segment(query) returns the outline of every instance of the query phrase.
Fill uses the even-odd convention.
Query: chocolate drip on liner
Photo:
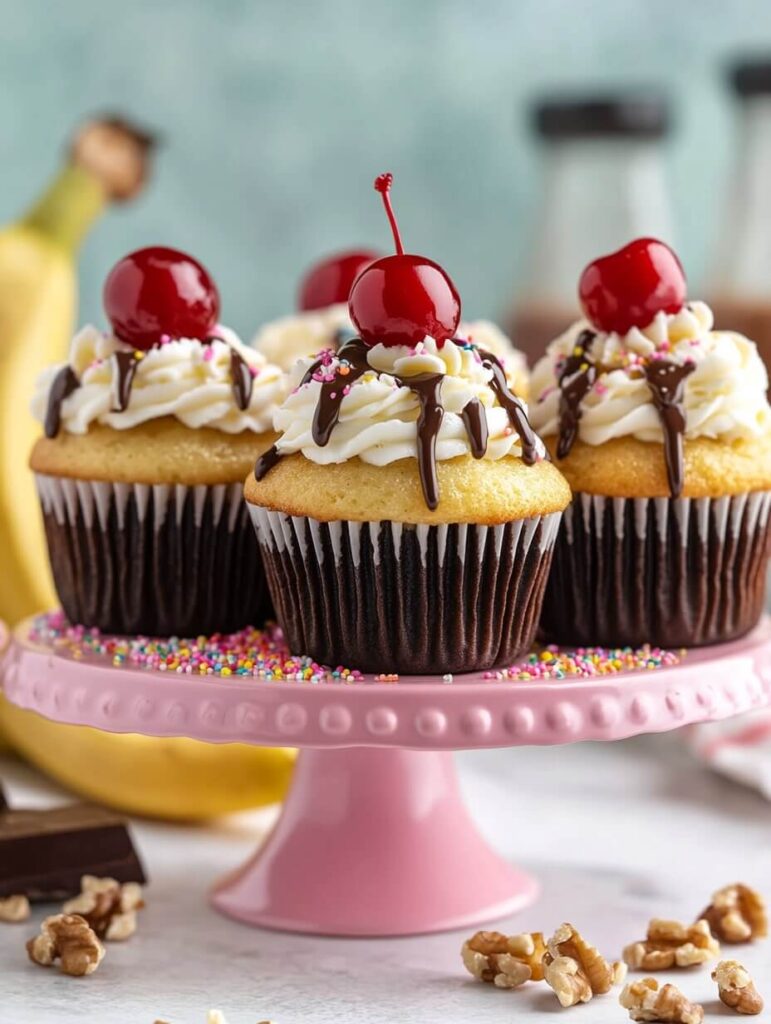
[[[686,419],[683,405],[685,380],[695,369],[695,363],[678,364],[668,360],[661,359],[652,361],[645,366],[644,372],[650,390],[653,403],[656,407],[664,434],[664,449],[669,487],[672,497],[677,498],[681,495],[684,483],[684,462],[683,437],[686,425]]]
[[[478,398],[472,398],[464,407],[461,414],[470,443],[473,457],[478,459],[483,457],[487,449],[489,435],[485,411],[484,407]]]
[[[420,407],[417,429],[419,475],[426,504],[432,511],[438,506],[439,492],[436,459],[436,442],[444,414],[440,398],[444,374],[422,374],[411,377],[392,376],[397,385],[409,388],[417,395]],[[324,381],[314,415],[312,434],[314,442],[322,447],[327,444],[338,421],[345,388],[350,386],[371,368],[367,359],[368,348],[359,337],[344,344],[337,357],[348,364],[349,372],[344,378],[338,373],[333,381]],[[491,388],[521,440],[524,462],[532,466],[538,459],[537,441],[521,401],[510,391],[502,365],[493,354],[480,349],[479,353],[484,366],[492,371]],[[472,399],[461,412],[475,459],[482,457],[487,449],[488,433],[484,411],[478,399]],[[258,482],[281,460],[282,456],[275,444],[256,461],[255,477]],[[299,386],[309,383],[323,366],[322,359],[318,359],[308,368]]]
[[[116,352],[113,356],[115,367],[115,395],[117,406],[113,411],[122,412],[127,409],[136,372],[140,358],[133,352]]]
[[[559,372],[558,384],[560,389],[559,416],[559,437],[557,451],[558,460],[565,458],[572,448],[577,436],[579,422],[582,416],[581,403],[594,384],[597,376],[597,367],[588,355],[588,350],[596,335],[594,331],[584,330],[578,337],[572,354],[566,358]]]
[[[68,365],[63,367],[58,371],[49,392],[46,414],[44,424],[45,437],[54,438],[58,434],[61,424],[61,413],[63,402],[80,386],[80,382],[72,368]]]

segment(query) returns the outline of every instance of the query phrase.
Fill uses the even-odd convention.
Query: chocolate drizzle
[[[645,367],[645,375],[651,394],[653,403],[656,407],[664,434],[664,446],[668,481],[672,497],[678,498],[683,490],[684,474],[683,435],[685,430],[686,420],[683,404],[685,379],[695,370],[695,363],[678,364],[668,360],[660,359],[649,362]]]
[[[248,364],[236,350],[231,347],[230,356],[230,368],[233,394],[236,405],[242,411],[248,409],[251,400],[254,379]]]
[[[588,350],[596,335],[594,331],[584,330],[578,337],[572,354],[566,358],[559,371],[558,383],[560,390],[559,415],[559,437],[557,451],[557,458],[562,459],[568,455],[575,441],[582,412],[580,407],[581,403],[594,384],[597,374],[597,368],[589,356]]]
[[[68,365],[61,368],[57,373],[49,392],[46,414],[44,424],[45,437],[54,438],[58,434],[61,423],[61,411],[63,402],[81,385],[73,369]]]
[[[440,391],[445,376],[437,372],[407,377],[390,374],[397,386],[409,388],[417,395],[420,408],[417,424],[418,466],[424,498],[429,509],[434,510],[440,502],[436,458],[436,443],[444,415]],[[352,384],[371,368],[367,358],[368,349],[361,338],[354,338],[344,344],[337,355],[345,370],[339,370],[332,380],[323,380],[312,426],[313,441],[321,448],[327,444],[339,419],[341,403]],[[520,438],[525,463],[532,465],[539,459],[537,439],[529,423],[523,404],[509,389],[503,366],[493,354],[480,349],[479,353],[483,366],[492,372],[490,387]],[[461,412],[474,458],[482,458],[487,450],[488,430],[484,408],[477,398],[472,398]],[[282,455],[275,444],[258,459],[255,468],[255,479],[260,482],[281,459]],[[310,383],[324,367],[324,356],[310,366],[301,380],[300,387]]]
[[[664,433],[664,450],[670,495],[675,498],[681,495],[684,483],[684,466],[683,437],[686,425],[686,418],[683,405],[685,379],[696,369],[693,361],[681,364],[666,359],[654,357],[641,366]],[[596,336],[595,332],[584,330],[578,336],[572,354],[565,359],[559,371],[558,382],[560,394],[557,457],[562,460],[569,454],[576,439],[581,415],[581,404],[597,379],[598,369],[589,350]]]
[[[119,351],[113,354],[113,358],[115,366],[115,395],[117,406],[113,411],[122,412],[127,409],[138,364],[140,360],[134,352]]]
[[[490,382],[490,387],[502,408],[506,411],[510,422],[519,435],[522,448],[522,460],[529,465],[534,465],[539,459],[537,438],[530,424],[523,404],[519,398],[510,391],[503,366],[497,358],[490,352],[478,349],[484,367],[492,371],[493,376]]]
[[[488,438],[488,427],[484,407],[478,398],[474,397],[464,407],[461,414],[469,440],[473,457],[477,459],[482,458],[487,450]]]

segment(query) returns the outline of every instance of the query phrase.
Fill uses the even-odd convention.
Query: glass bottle
[[[612,94],[594,97],[542,99],[532,107],[532,126],[542,148],[541,190],[519,286],[506,323],[514,343],[525,352],[531,362],[541,356],[544,346],[578,317],[577,284],[581,270],[592,259],[621,247],[635,237],[650,235],[672,243],[671,218],[663,162],[662,143],[669,130],[668,103],[658,94]]]

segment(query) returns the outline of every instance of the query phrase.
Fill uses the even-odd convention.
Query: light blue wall
[[[299,271],[321,251],[352,244],[388,245],[386,224],[370,184],[375,173],[388,168],[396,173],[398,211],[408,245],[443,262],[457,280],[468,314],[495,312],[503,303],[519,257],[537,180],[537,165],[520,110],[523,99],[541,86],[652,81],[669,88],[678,101],[678,133],[670,149],[681,253],[696,279],[702,269],[731,144],[730,106],[720,79],[720,63],[729,52],[771,44],[770,0],[390,0],[373,4],[362,0],[130,0],[0,0],[0,219],[9,219],[31,198],[50,171],[72,121],[93,110],[120,109],[160,130],[166,139],[150,194],[134,206],[103,221],[84,249],[82,314],[99,318],[101,278],[113,260],[127,249],[156,241],[188,248],[212,267],[222,287],[226,320],[248,335],[259,321],[290,308]]]

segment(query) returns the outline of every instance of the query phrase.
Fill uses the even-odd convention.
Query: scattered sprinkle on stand
[[[360,671],[339,666],[333,669],[319,664],[310,657],[290,655],[280,628],[272,624],[261,630],[248,627],[234,634],[215,634],[192,639],[170,638],[122,637],[103,634],[97,629],[69,625],[61,611],[36,617],[30,636],[31,641],[52,646],[76,660],[100,658],[109,659],[113,666],[200,676],[251,678],[276,682],[341,683],[360,683],[366,680]],[[531,654],[527,659],[510,667],[484,673],[484,680],[505,682],[598,677],[628,672],[651,671],[679,664],[687,652],[676,652],[646,645],[639,648],[561,648],[551,645]],[[371,678],[376,682],[399,683],[399,674],[381,673]],[[446,685],[464,680],[448,673],[441,678]]]

